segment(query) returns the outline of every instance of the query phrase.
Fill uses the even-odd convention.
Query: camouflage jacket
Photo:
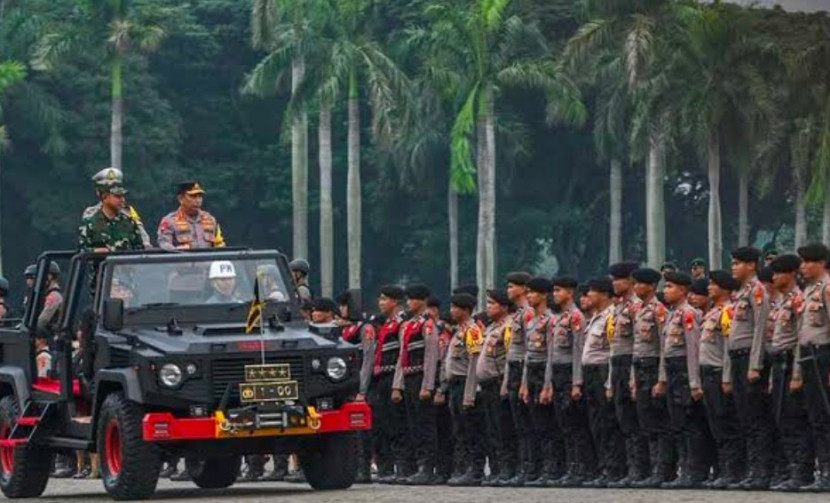
[[[128,205],[125,209],[121,210],[126,214],[129,215],[136,223],[139,229],[143,244],[145,249],[150,249],[152,246],[149,235],[146,230],[140,217],[134,206]],[[82,215],[82,220],[91,217],[102,208],[100,201],[98,204],[86,208]]]
[[[83,219],[79,229],[79,237],[78,246],[81,251],[92,251],[96,248],[106,248],[110,251],[125,250],[140,250],[144,249],[143,241],[137,224],[126,212],[121,212],[112,219],[107,218],[102,211],[98,210],[90,216]]]

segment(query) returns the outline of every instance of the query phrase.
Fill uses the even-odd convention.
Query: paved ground
[[[570,503],[653,503],[676,503],[697,502],[718,503],[777,503],[783,501],[797,503],[827,503],[828,495],[799,494],[785,495],[768,492],[730,492],[696,491],[552,489],[449,488],[440,487],[356,486],[350,490],[325,493],[315,493],[303,485],[280,483],[241,484],[223,491],[203,491],[188,483],[172,483],[165,480],[160,482],[155,499],[162,501],[211,503],[216,502],[251,503],[299,502],[330,503],[368,502],[375,503],[438,503],[449,502],[504,503],[508,500],[518,503],[550,503],[555,501]],[[110,501],[106,495],[100,481],[51,480],[42,499],[33,501],[62,503]]]

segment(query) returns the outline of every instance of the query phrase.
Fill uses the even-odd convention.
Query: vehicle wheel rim
[[[12,474],[14,467],[14,448],[9,446],[2,446],[0,449],[0,465],[2,465],[2,470],[4,474]],[[10,435],[12,429],[10,424],[6,422],[0,426],[0,439],[7,439]]]
[[[111,419],[106,427],[105,434],[105,453],[108,472],[113,476],[118,476],[121,470],[122,458],[122,451],[120,437],[120,433],[116,419]]]

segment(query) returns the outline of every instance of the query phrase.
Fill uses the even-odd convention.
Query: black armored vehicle
[[[310,325],[303,321],[285,258],[280,252],[224,249],[176,253],[156,251],[106,254],[50,252],[40,256],[34,288],[19,326],[0,328],[0,489],[8,498],[37,497],[45,490],[55,452],[97,451],[105,490],[115,499],[149,498],[155,491],[162,458],[167,454],[182,456],[195,484],[202,488],[225,488],[235,483],[242,454],[296,453],[310,485],[317,490],[349,488],[356,475],[356,432],[371,428],[371,412],[366,404],[351,401],[358,390],[359,350],[337,337],[335,326]],[[62,305],[47,331],[38,321],[49,292],[49,271],[52,261],[67,263]],[[52,349],[52,364],[47,373],[36,367],[35,339],[46,340]]]

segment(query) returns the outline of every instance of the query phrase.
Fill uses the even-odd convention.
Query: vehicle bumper
[[[169,442],[195,440],[228,439],[295,436],[371,430],[372,424],[371,410],[367,403],[360,403],[347,403],[338,410],[316,412],[311,407],[302,425],[288,427],[244,428],[232,428],[219,412],[212,417],[196,418],[177,418],[169,413],[147,413],[143,419],[143,440],[151,442]]]

